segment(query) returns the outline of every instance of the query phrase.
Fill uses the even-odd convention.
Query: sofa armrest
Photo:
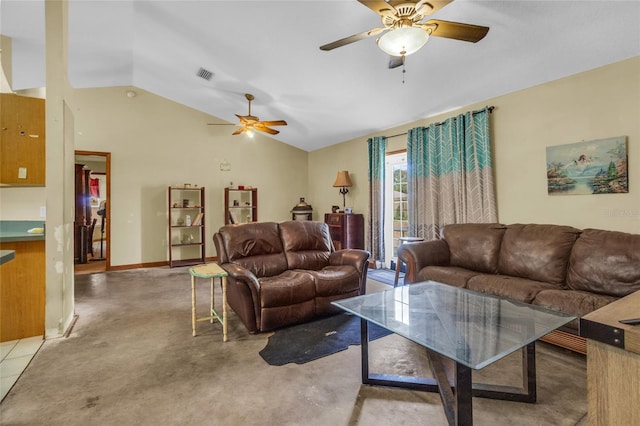
[[[443,239],[413,243],[403,244],[398,248],[398,259],[406,263],[405,283],[415,283],[418,279],[417,274],[423,267],[436,265],[439,266],[445,266],[449,265],[450,257],[448,244]]]
[[[366,290],[366,282],[369,260],[370,254],[367,250],[353,249],[345,249],[331,253],[329,260],[329,265],[334,266],[350,265],[356,269],[360,277],[360,294],[365,294]]]
[[[260,285],[258,279],[251,271],[236,264],[232,263],[225,263],[220,265],[228,274],[229,278],[236,281],[240,281],[246,284],[249,288],[255,301],[260,301],[259,294]]]

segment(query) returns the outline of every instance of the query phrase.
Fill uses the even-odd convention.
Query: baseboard
[[[116,271],[136,269],[144,268],[159,267],[169,266],[169,261],[160,261],[158,262],[150,262],[133,264],[119,265],[115,266],[111,265],[108,270],[111,271]],[[218,257],[209,257],[205,258],[205,262],[216,262]]]

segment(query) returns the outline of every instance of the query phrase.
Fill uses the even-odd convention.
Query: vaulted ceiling
[[[274,139],[309,151],[425,118],[442,112],[640,55],[640,1],[491,1],[457,0],[428,17],[491,27],[487,36],[476,44],[434,37],[418,52],[406,58],[406,68],[387,69],[388,57],[376,45],[374,36],[325,53],[318,48],[325,43],[381,26],[380,17],[356,0],[316,1],[202,1],[126,1],[74,0],[69,2],[69,80],[74,88],[135,86],[214,116],[209,122],[237,122],[234,112],[245,116],[248,107],[243,93],[253,93],[252,114],[266,120],[285,119],[288,123]],[[13,39],[13,90],[40,87],[45,85],[44,20],[44,1],[0,0],[0,33]],[[196,75],[201,67],[214,73],[209,81]]]

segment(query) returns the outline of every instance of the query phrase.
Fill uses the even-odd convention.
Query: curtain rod
[[[403,132],[405,133],[401,133],[385,137],[388,139],[397,137],[402,136],[404,136],[408,134],[408,132]],[[494,106],[490,106],[485,109],[488,109],[489,113],[493,113],[492,112],[495,108]],[[431,123],[437,126],[444,124],[444,121],[440,122],[434,123]],[[472,111],[472,115],[476,114],[482,111],[483,110],[479,110],[475,111]]]

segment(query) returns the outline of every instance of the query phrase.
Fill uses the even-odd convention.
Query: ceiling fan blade
[[[233,135],[238,135],[246,131],[247,129],[244,127],[242,127],[238,129],[231,134]]]
[[[239,119],[241,123],[247,123],[248,120],[247,119],[245,116],[237,115],[239,114],[234,114]]]
[[[260,124],[266,126],[286,126],[287,124],[288,123],[284,120],[277,120],[273,121],[261,121]]]
[[[393,69],[398,67],[404,64],[405,57],[403,56],[390,56],[389,59],[389,63],[388,67],[389,69]]]
[[[431,36],[448,38],[475,43],[483,39],[489,31],[489,27],[480,26],[476,25],[438,20],[430,20],[419,26],[428,31],[431,29]]]
[[[432,7],[433,8],[429,11],[425,11],[427,16],[441,9],[446,6],[450,3],[454,1],[455,0],[420,0],[416,5],[416,9],[422,8],[421,7],[425,4]]]
[[[397,18],[398,12],[395,7],[388,3],[382,0],[357,0],[364,5],[378,14],[382,16],[388,16],[393,18]]]
[[[328,51],[369,37],[380,33],[386,30],[386,28],[377,28],[357,34],[320,46],[320,49],[324,51]]]
[[[279,133],[279,131],[272,129],[263,125],[261,124],[263,123],[257,123],[254,127],[255,130],[267,133],[274,135]]]

